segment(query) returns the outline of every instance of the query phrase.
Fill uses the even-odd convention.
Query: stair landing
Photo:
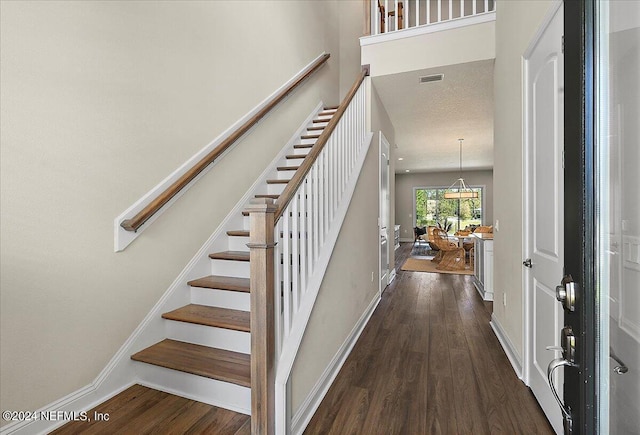
[[[89,411],[86,415],[92,420],[84,422],[80,421],[71,422],[52,432],[56,435],[70,435],[96,433],[123,433],[140,434],[144,433],[201,434],[215,433],[221,435],[250,435],[250,417],[245,415],[138,385],[134,385]],[[94,418],[97,413],[110,416],[108,421],[101,421]]]

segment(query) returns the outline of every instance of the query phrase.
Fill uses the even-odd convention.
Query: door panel
[[[557,433],[562,433],[562,415],[547,381],[547,368],[551,361],[560,356],[559,352],[552,349],[561,346],[558,332],[563,326],[563,312],[555,296],[555,287],[562,276],[564,256],[563,233],[564,214],[562,153],[563,149],[563,62],[562,45],[563,23],[563,8],[560,3],[542,27],[541,31],[525,54],[526,117],[526,169],[525,173],[526,205],[525,217],[526,221],[525,248],[527,257],[531,259],[531,267],[525,270],[525,280],[527,288],[527,352],[525,368],[525,379],[532,390],[541,407]],[[562,390],[561,378],[555,378],[555,389]]]

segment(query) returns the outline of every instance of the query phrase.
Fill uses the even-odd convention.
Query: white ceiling
[[[493,169],[493,81],[494,59],[487,60],[376,77],[372,80],[394,126],[396,135],[396,173],[404,173],[408,169],[412,172],[427,172],[459,170],[459,138],[463,138],[463,170]],[[443,81],[420,84],[419,76],[444,73]]]

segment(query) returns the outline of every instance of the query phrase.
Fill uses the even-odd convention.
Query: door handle
[[[576,367],[576,364],[563,358],[559,358],[551,361],[548,366],[547,371],[547,377],[549,385],[553,395],[559,406],[563,415],[563,419],[565,428],[565,434],[572,434],[572,420],[571,409],[563,403],[558,394],[553,381],[553,374],[556,369],[560,367]]]
[[[619,364],[613,368],[613,370],[616,374],[620,375],[624,374],[628,372],[628,368],[624,363],[615,353],[612,347],[610,347],[610,358],[611,358]]]
[[[532,268],[532,262],[531,258],[528,258],[524,260],[522,264],[526,267],[528,268]]]

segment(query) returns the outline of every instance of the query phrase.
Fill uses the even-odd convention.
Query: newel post
[[[250,242],[248,246],[250,250],[250,294],[251,356],[251,435],[273,435],[275,431],[275,331],[274,304],[274,218],[277,208],[272,199],[257,199],[246,209],[250,214]]]

